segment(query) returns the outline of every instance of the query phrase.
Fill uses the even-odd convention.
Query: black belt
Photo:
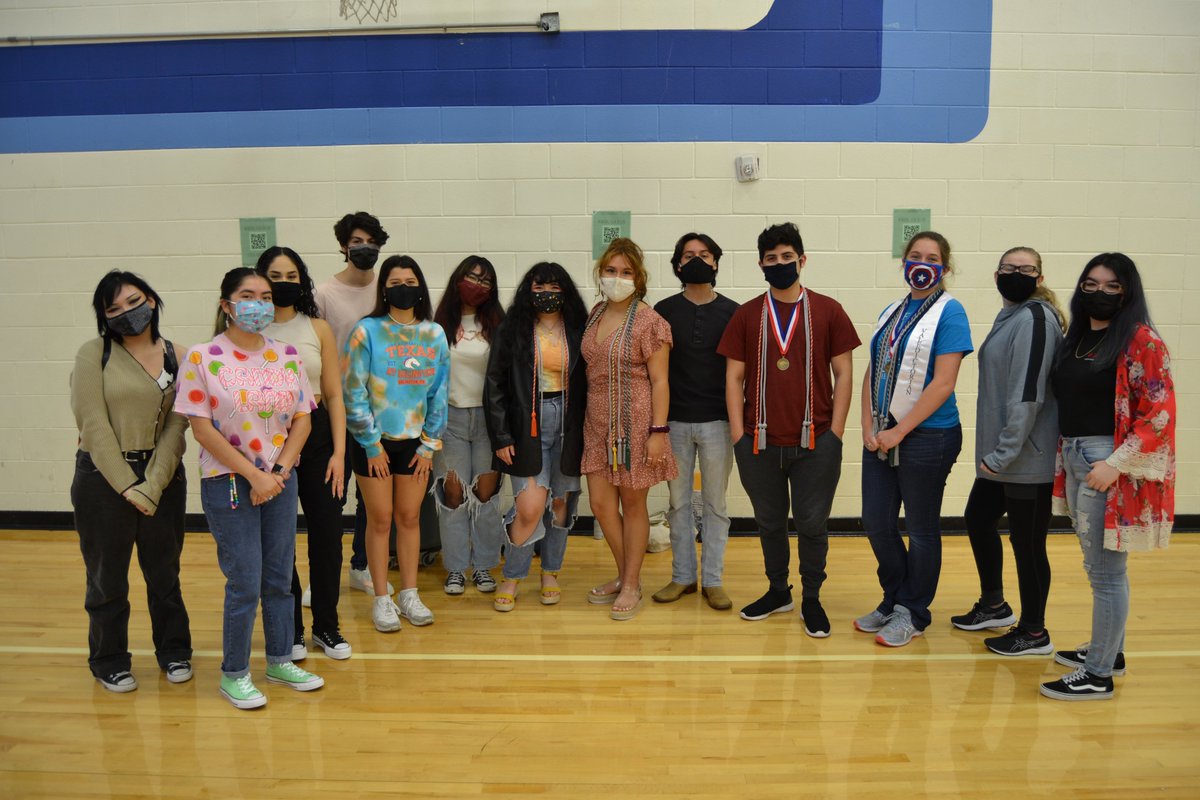
[[[133,463],[144,463],[149,461],[154,454],[154,450],[147,450],[127,451],[122,454],[126,462]]]
[[[546,399],[551,399],[560,397],[563,393],[561,390],[560,391],[546,392],[541,392],[540,394],[541,398]]]

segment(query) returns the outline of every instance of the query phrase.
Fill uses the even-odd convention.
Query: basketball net
[[[378,22],[390,20],[397,12],[397,0],[340,0],[340,16],[348,21],[353,16],[360,24],[368,21]]]

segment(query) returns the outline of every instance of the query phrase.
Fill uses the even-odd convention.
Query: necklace
[[[1079,347],[1083,344],[1082,337],[1076,347],[1074,355],[1077,360],[1083,360],[1093,355],[1098,348],[1103,342],[1107,335],[1108,329],[1106,328],[1104,332],[1097,342],[1086,352],[1081,355],[1079,352]]]
[[[397,324],[402,325],[413,325],[417,323],[415,316],[415,314],[412,320],[407,322],[400,320],[393,316],[391,311],[389,311],[388,316],[390,320]]]

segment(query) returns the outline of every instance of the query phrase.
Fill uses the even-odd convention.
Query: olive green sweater
[[[138,506],[150,512],[156,511],[161,494],[176,472],[185,449],[186,419],[172,411],[175,395],[174,383],[165,392],[133,356],[118,343],[113,343],[108,364],[102,369],[103,339],[97,338],[84,344],[77,353],[71,380],[71,403],[80,435],[80,448],[88,453],[99,471],[117,493],[133,488],[130,499]],[[140,480],[124,457],[125,452],[155,450],[146,467],[145,480]]]

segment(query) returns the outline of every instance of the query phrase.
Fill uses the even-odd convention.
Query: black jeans
[[[1003,581],[1003,550],[998,533],[998,521],[1007,513],[1010,530],[1010,540],[1017,571],[1021,607],[1020,625],[1027,630],[1039,631],[1044,629],[1045,613],[1051,580],[1051,571],[1046,548],[1053,484],[1015,484],[977,478],[970,493],[964,514],[969,537],[980,580],[982,603],[996,605],[1004,600]]]
[[[325,475],[334,447],[328,412],[322,403],[311,415],[312,428],[296,468],[298,497],[307,521],[309,573],[311,592],[312,630],[320,632],[333,632],[339,630],[338,604],[340,592],[340,573],[343,557],[342,537],[343,533],[342,516],[346,496],[333,496],[331,484],[325,482]],[[301,604],[302,587],[294,565],[291,591],[295,600],[294,610],[295,632],[299,635],[305,630]]]
[[[790,494],[790,508],[797,532],[797,543],[803,598],[817,598],[826,576],[825,569],[828,550],[827,522],[840,474],[843,443],[829,430],[817,436],[815,448],[768,446],[757,455],[753,454],[751,436],[745,435],[734,447],[740,480],[751,502],[763,552],[765,573],[773,590],[787,590],[790,572],[790,552],[787,527]]]
[[[71,491],[74,517],[87,577],[85,608],[89,617],[89,666],[94,675],[101,676],[132,668],[128,642],[128,623],[130,614],[128,573],[134,547],[146,585],[153,640],[158,664],[164,669],[171,661],[190,660],[192,653],[189,619],[182,596],[179,578],[181,552],[184,536],[186,481],[182,465],[163,493],[155,515],[147,516],[113,489],[99,472],[86,452],[78,451]],[[145,463],[129,463],[140,479],[144,475]]]

